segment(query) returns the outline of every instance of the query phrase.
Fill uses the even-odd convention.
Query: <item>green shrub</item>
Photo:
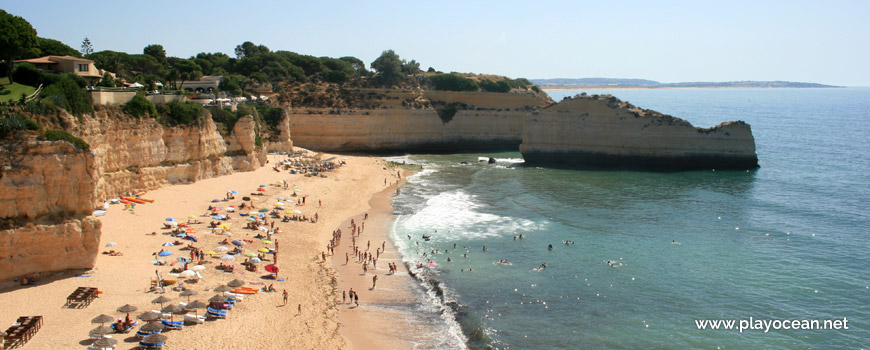
[[[32,120],[28,118],[21,116],[17,114],[11,114],[5,116],[0,119],[0,137],[5,137],[15,132],[22,130],[37,130],[40,128],[38,124]]]
[[[78,138],[63,130],[46,130],[44,134],[45,139],[51,141],[57,141],[61,140],[71,142],[76,148],[83,149],[89,149],[90,145],[82,139]]]
[[[157,111],[155,105],[150,101],[143,95],[138,92],[131,100],[124,104],[123,111],[127,113],[137,117],[141,117],[144,115],[149,115],[153,117],[157,117]]]
[[[261,105],[259,104],[255,106],[257,110],[258,114],[262,120],[270,129],[274,130],[282,118],[281,112],[281,108],[271,107],[267,105]]]
[[[161,124],[171,126],[186,125],[190,125],[200,121],[203,114],[204,108],[198,103],[190,101],[183,102],[173,101],[159,106],[158,111],[160,116],[158,120]]]
[[[475,91],[479,89],[477,82],[460,76],[456,74],[438,74],[432,76],[429,78],[436,90],[457,91]]]
[[[505,93],[510,92],[511,88],[510,84],[507,81],[503,80],[496,82],[489,80],[482,80],[480,83],[480,87],[485,91],[492,92]]]
[[[213,121],[217,123],[219,131],[224,135],[227,135],[233,128],[239,117],[238,112],[234,112],[228,108],[210,107],[209,106],[209,110],[212,116]]]
[[[51,101],[43,99],[35,99],[26,103],[25,108],[28,112],[39,115],[47,115],[54,114],[57,108]]]
[[[62,108],[75,115],[80,116],[80,115],[93,112],[92,100],[90,95],[84,87],[85,85],[84,79],[72,73],[68,73],[60,76],[57,82],[50,85],[44,89],[40,96],[52,102],[57,106]]]
[[[41,84],[49,85],[58,81],[59,77],[57,74],[49,73],[44,72],[38,69],[33,64],[26,62],[16,64],[15,69],[12,74],[13,80],[17,83],[35,87]]]
[[[263,147],[263,142],[260,136],[258,135],[256,135],[255,138],[255,146],[259,148]]]

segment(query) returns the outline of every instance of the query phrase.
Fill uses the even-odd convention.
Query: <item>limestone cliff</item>
[[[408,151],[460,152],[472,150],[515,150],[519,146],[523,120],[530,111],[546,105],[549,101],[534,96],[515,93],[372,90],[359,93],[369,98],[365,102],[370,108],[294,108],[289,115],[290,128],[293,133],[293,143],[299,146],[324,151],[370,151],[375,152]]]
[[[753,169],[758,166],[754,140],[750,126],[742,121],[723,123],[715,127],[706,129],[694,127],[685,120],[638,108],[610,96],[579,96],[553,105],[527,117],[523,124],[522,143],[519,148],[527,164],[543,164],[590,167],[605,166],[652,168],[667,170],[700,169]]]
[[[68,141],[50,142],[28,142],[22,145],[16,160],[4,170],[0,182],[0,257],[0,281],[30,273],[92,267],[96,257],[100,235],[100,222],[90,216],[94,197],[94,187],[97,172],[93,152],[75,149]]]
[[[266,154],[265,148],[256,144],[261,131],[252,116],[240,117],[227,137],[222,137],[208,112],[197,125],[170,127],[160,125],[154,118],[136,118],[124,115],[116,108],[99,108],[95,115],[76,118],[63,111],[40,120],[42,125],[52,128],[61,128],[91,144],[89,150],[78,150],[68,142],[27,142],[10,156],[16,159],[14,166],[4,169],[0,178],[0,273],[0,281],[36,272],[46,272],[92,267],[99,249],[100,221],[90,216],[94,207],[101,207],[104,201],[132,191],[153,189],[166,184],[193,182],[202,179],[258,168],[265,164]],[[290,138],[287,118],[277,128],[282,134],[271,138],[275,150],[284,150],[289,147],[280,143]]]
[[[266,141],[265,149],[268,153],[277,152],[281,153],[293,151],[293,142],[291,139],[290,118],[291,112],[290,107],[281,108],[282,118],[276,127],[277,135],[275,135]]]
[[[252,117],[241,117],[229,136],[225,138],[219,133],[215,124],[207,112],[200,125],[169,127],[161,125],[151,118],[132,118],[120,116],[113,109],[104,109],[97,112],[95,116],[79,119],[66,115],[67,130],[87,141],[95,155],[97,180],[93,205],[100,205],[103,201],[129,191],[153,189],[168,184],[194,182],[201,179],[229,174],[235,171],[250,171],[265,164],[265,151],[255,146],[255,127]]]

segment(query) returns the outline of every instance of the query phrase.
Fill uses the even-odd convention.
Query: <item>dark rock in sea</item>
[[[492,164],[496,163],[496,160],[494,158],[490,157],[488,160],[489,165],[490,164]]]

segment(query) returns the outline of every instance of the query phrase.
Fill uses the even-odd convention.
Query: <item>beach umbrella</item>
[[[271,244],[274,243],[270,240],[262,240],[261,242],[265,244]]]
[[[155,344],[156,343],[165,343],[168,338],[164,335],[160,334],[154,334],[146,336],[142,339],[142,342]]]
[[[191,219],[195,219],[198,217],[194,215],[190,215],[186,218]]]
[[[171,227],[176,227],[178,226],[178,222],[174,221],[170,221],[169,223],[168,221],[168,225]]]
[[[90,335],[93,335],[103,337],[107,334],[114,333],[114,329],[110,327],[102,325],[94,329],[89,332]]]
[[[178,261],[182,263],[189,263],[192,261],[188,258],[186,257],[178,257],[177,260]]]
[[[143,313],[138,316],[139,319],[146,321],[152,321],[160,319],[162,315],[159,313],[151,311],[149,311]]]
[[[214,251],[208,251],[203,254],[210,255],[217,255],[218,253]]]
[[[262,218],[266,217],[266,214],[262,213],[258,214],[257,216]]]
[[[227,192],[234,194],[238,194],[238,191],[234,190],[230,190]]]
[[[186,237],[189,235],[183,233],[175,235],[175,237],[182,238]]]
[[[213,290],[214,292],[221,293],[229,291],[233,288],[227,285],[220,285]]]
[[[264,188],[268,186],[264,184],[262,184],[258,186],[260,187],[258,188]]]
[[[265,270],[272,273],[278,273],[279,270],[277,266],[273,264],[270,264],[265,266]]]
[[[212,216],[212,219],[217,220],[221,220],[222,218],[223,217],[219,215],[216,215]]]
[[[261,262],[260,258],[256,257],[252,257],[254,258],[251,258],[249,262],[255,264],[257,264]]]
[[[162,257],[168,256],[174,254],[170,251],[163,251],[162,253],[161,251],[158,255]]]
[[[220,295],[216,295],[209,299],[210,302],[226,302],[227,298],[226,296]]]
[[[97,349],[114,348],[117,344],[117,340],[109,338],[101,338],[91,343],[92,347]]]
[[[137,310],[137,307],[129,304],[125,304],[117,309],[117,312],[128,313],[133,312]]]
[[[115,242],[110,242],[106,244],[106,247],[112,247],[117,245],[117,243]]]
[[[162,331],[165,327],[165,326],[162,322],[156,321],[160,319],[161,318],[158,315],[158,317],[154,319],[146,324],[140,327],[140,330],[147,332]],[[159,315],[159,314],[155,312],[151,312],[151,313]]]
[[[250,221],[256,221],[257,219],[253,217],[248,217],[247,220]]]
[[[241,241],[237,240],[233,240],[231,243],[234,245],[238,246],[242,246],[244,244]]]
[[[199,300],[195,300],[195,301],[188,303],[184,308],[188,310],[202,309],[207,307],[208,305],[203,302]]]
[[[172,217],[169,217],[164,220],[166,221],[175,221],[176,219]]]
[[[182,278],[190,278],[195,276],[196,274],[194,271],[190,270],[184,270],[186,271],[182,271],[178,276]]]
[[[245,282],[241,280],[237,279],[235,279],[226,284],[228,285],[226,286],[235,287],[233,288],[244,286],[245,284]]]
[[[190,300],[190,296],[196,295],[198,294],[195,290],[189,289],[183,291],[178,295],[188,297],[188,301]],[[186,309],[186,306],[185,307]]]
[[[298,187],[294,188],[295,193],[296,192],[298,192],[302,191],[301,188]]]
[[[293,211],[287,210],[283,213],[288,214],[293,214]]]
[[[200,271],[205,270],[206,267],[203,265],[196,265],[192,267],[191,266],[191,270],[196,271]]]
[[[274,203],[273,206],[277,208],[275,209],[280,208],[284,206],[284,203]]]
[[[162,244],[162,246],[167,247],[175,246],[174,245],[174,244],[170,242],[164,242],[166,243]]]
[[[126,304],[116,309],[117,312],[127,313],[127,318],[129,318],[129,313],[136,311],[138,308],[135,306],[128,304]]]
[[[270,250],[267,248],[263,247],[263,248],[258,249],[259,252],[268,253]]]
[[[230,207],[226,209],[228,212],[234,212],[235,210],[235,208],[234,207]]]
[[[151,301],[151,303],[155,303],[155,304],[159,303],[161,306],[162,309],[164,303],[171,301],[171,299],[165,296],[161,296]]]
[[[252,252],[248,252],[244,254],[244,256],[249,257],[257,257],[257,254]]]
[[[220,246],[215,249],[219,252],[226,252],[230,249],[224,246]]]
[[[225,255],[221,257],[220,256],[220,260],[235,260],[235,257],[232,255]]]
[[[257,188],[257,191],[264,192],[265,190],[265,188]]]
[[[269,211],[269,209],[263,208],[264,209],[259,209],[258,212],[264,213]]]
[[[254,201],[258,201],[258,199],[256,198],[251,198],[248,200],[253,202]]]
[[[298,210],[293,210],[293,213],[296,214],[302,214],[302,211],[297,209]]]
[[[105,314],[102,314],[98,316],[91,320],[92,323],[99,323],[103,324],[107,322],[111,322],[115,320],[114,316],[110,316]]]
[[[197,309],[203,309],[209,306],[205,303],[199,300],[195,300],[195,301],[188,303],[184,308],[187,310],[192,310],[194,311],[196,316],[198,317],[198,313]]]
[[[186,311],[178,305],[172,304],[167,306],[161,310],[164,313],[170,313],[170,320],[172,320],[173,316],[176,315],[182,314],[182,315],[186,313]]]

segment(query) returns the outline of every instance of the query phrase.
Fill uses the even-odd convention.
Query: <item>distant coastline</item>
[[[593,78],[567,79],[558,78],[554,79],[530,79],[530,81],[538,85],[544,90],[562,90],[595,89],[617,90],[622,89],[676,89],[699,88],[842,88],[842,86],[837,86],[814,83],[781,81],[742,81],[720,82],[693,82],[661,83],[656,81],[641,79]]]

